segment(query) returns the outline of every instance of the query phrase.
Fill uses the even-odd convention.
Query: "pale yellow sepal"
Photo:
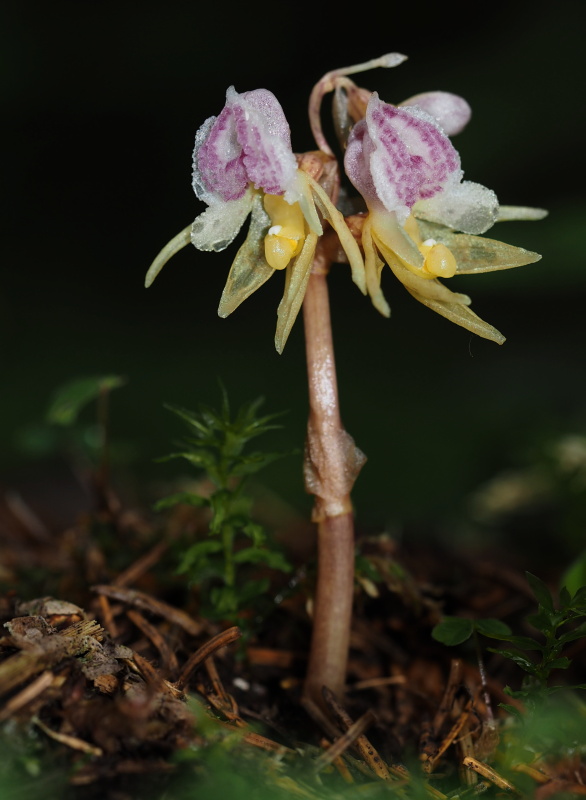
[[[412,268],[415,273],[422,273],[424,258],[417,246],[419,242],[410,235],[411,231],[407,232],[399,223],[394,212],[390,213],[383,209],[377,209],[370,210],[369,216],[372,222],[372,228],[376,233],[377,239],[383,243],[387,249],[394,253],[407,265]]]
[[[362,231],[362,244],[364,252],[365,262],[366,287],[371,300],[375,308],[385,317],[390,317],[391,311],[381,289],[381,276],[384,263],[379,256],[372,239],[372,224],[370,218],[366,218]]]
[[[495,328],[480,318],[468,307],[459,303],[439,302],[430,298],[420,295],[407,286],[408,291],[412,294],[412,296],[424,305],[453,322],[479,336],[493,341],[498,344],[503,344],[506,338]]]
[[[218,316],[225,318],[274,274],[275,270],[268,265],[264,256],[264,240],[270,220],[263,206],[263,199],[260,193],[255,192],[252,202],[251,217],[248,233],[245,241],[239,249],[232,265],[223,291],[218,310]]]
[[[304,217],[311,231],[321,236],[324,232],[315,205],[313,194],[313,184],[315,183],[308,174],[301,170],[298,170],[296,175],[295,188],[298,197],[297,201],[302,211]],[[285,200],[288,201],[288,193],[285,193]]]
[[[186,246],[191,243],[191,234],[192,224],[190,224],[165,245],[156,257],[149,268],[145,277],[145,287],[149,288],[161,270],[170,259],[178,252]]]
[[[532,207],[506,206],[500,205],[496,222],[505,221],[537,221],[546,217],[549,212],[544,209]]]
[[[470,305],[471,301],[468,295],[453,292],[438,280],[434,278],[421,277],[413,272],[394,252],[389,250],[384,243],[378,239],[377,232],[373,231],[373,240],[384,259],[400,282],[409,290],[430,301],[449,304],[459,304],[465,306]]]
[[[278,353],[282,353],[289,335],[302,305],[306,290],[318,238],[317,233],[309,232],[306,237],[301,252],[286,268],[284,293],[277,311],[277,325],[275,337],[275,346]]]
[[[334,205],[322,187],[308,175],[306,175],[311,187],[316,205],[335,231],[346,254],[351,270],[352,279],[363,294],[367,294],[364,262],[358,245],[351,233],[341,213]]]
[[[541,255],[528,250],[484,237],[468,234],[456,233],[452,230],[443,226],[418,220],[419,233],[424,239],[432,238],[448,247],[456,259],[458,274],[473,274],[513,268],[537,262],[541,259]]]
[[[416,273],[381,242],[373,231],[373,240],[388,265],[398,279],[415,299],[449,320],[482,337],[502,345],[506,338],[496,329],[477,316],[469,307],[471,300],[467,295],[453,292],[438,280],[421,277]]]

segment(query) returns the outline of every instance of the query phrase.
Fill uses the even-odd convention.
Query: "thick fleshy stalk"
[[[365,459],[343,427],[340,414],[327,282],[327,273],[330,263],[321,239],[316,252],[303,304],[309,396],[309,413],[305,460],[305,481],[307,491],[315,495],[313,518],[318,527],[318,575],[313,610],[313,629],[307,674],[304,689],[304,699],[323,708],[322,689],[325,685],[339,697],[343,694],[346,677],[352,612],[354,575],[354,523],[350,492],[355,479]]]

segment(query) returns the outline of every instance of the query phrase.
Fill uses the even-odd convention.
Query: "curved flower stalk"
[[[358,246],[339,211],[317,180],[323,171],[323,159],[297,159],[291,148],[289,127],[280,104],[270,91],[260,89],[239,94],[231,86],[227,92],[225,106],[218,117],[210,117],[197,131],[193,159],[193,187],[196,195],[208,208],[163,248],[147,272],[145,286],[150,286],[162,268],[171,257],[190,242],[201,251],[221,251],[230,245],[250,215],[248,234],[233,263],[218,308],[220,317],[226,317],[277,271],[285,270],[285,289],[277,313],[275,344],[278,353],[282,352],[303,300],[318,239],[324,233],[321,220],[325,218],[337,234],[351,269],[354,282],[366,293],[363,259]]]

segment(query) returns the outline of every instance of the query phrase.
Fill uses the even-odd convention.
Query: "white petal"
[[[467,124],[471,116],[471,108],[465,99],[452,93],[439,91],[432,91],[416,95],[401,103],[400,107],[411,106],[418,106],[435,118],[446,134],[452,136],[460,132]]]
[[[251,210],[253,195],[252,190],[248,189],[241,199],[216,203],[210,206],[194,220],[191,231],[191,242],[198,249],[204,251],[220,251],[224,249],[234,240]]]
[[[450,183],[443,191],[431,198],[417,202],[413,208],[414,216],[431,222],[435,222],[465,233],[476,234],[484,233],[497,221],[499,210],[498,200],[495,193],[488,188],[473,182],[465,181],[461,183]]]

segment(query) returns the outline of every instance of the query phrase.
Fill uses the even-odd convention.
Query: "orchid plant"
[[[376,93],[357,86],[348,76],[373,68],[399,66],[407,57],[393,53],[366,63],[330,72],[316,84],[309,98],[309,119],[317,149],[303,154],[293,153],[288,123],[276,97],[265,88],[239,93],[230,86],[221,114],[205,121],[196,134],[193,162],[193,186],[196,196],[208,207],[160,251],[147,273],[145,286],[150,286],[168,260],[190,242],[199,250],[220,251],[229,246],[249,217],[248,232],[233,261],[217,313],[225,318],[277,271],[285,271],[283,296],[277,311],[275,346],[281,354],[299,312],[303,307],[309,394],[309,414],[304,464],[305,489],[316,497],[312,517],[318,529],[318,571],[313,613],[313,632],[304,694],[306,705],[319,713],[324,686],[341,695],[345,684],[351,620],[354,577],[354,522],[350,492],[366,458],[343,427],[340,414],[326,277],[333,263],[348,263],[353,282],[383,316],[391,314],[380,284],[385,263],[415,299],[469,331],[500,344],[505,341],[502,334],[471,311],[469,296],[451,291],[439,279],[517,267],[540,260],[538,254],[481,236],[498,220],[538,220],[547,213],[539,209],[500,206],[493,190],[463,179],[460,157],[450,138],[464,129],[472,114],[466,100],[451,93],[435,91],[419,94],[397,105],[382,101]],[[343,158],[338,158],[322,132],[321,117],[323,97],[333,92],[333,121]],[[342,187],[343,172],[358,194],[351,196]]]

